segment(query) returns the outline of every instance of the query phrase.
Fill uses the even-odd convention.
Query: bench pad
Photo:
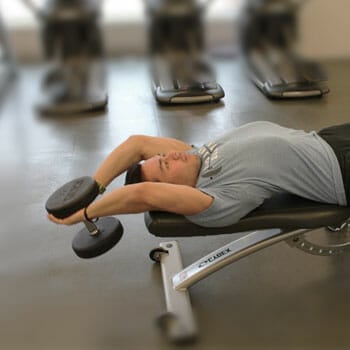
[[[303,198],[288,194],[281,194],[265,200],[263,204],[254,210],[238,222],[230,226],[210,228],[197,225],[187,220],[184,216],[167,212],[153,211],[145,213],[145,223],[148,231],[156,236],[163,237],[179,237],[224,234],[274,228],[279,228],[283,230],[289,230],[315,228],[330,226],[337,226],[346,221],[350,216],[350,207],[344,207],[311,201]]]

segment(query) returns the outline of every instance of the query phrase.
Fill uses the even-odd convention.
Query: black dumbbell
[[[101,255],[109,250],[117,244],[123,235],[123,228],[119,220],[111,217],[104,217],[97,221],[84,221],[86,227],[77,233],[72,243],[72,247],[75,253],[81,258],[92,258]],[[58,218],[65,218],[71,215],[77,211],[86,207],[96,198],[99,193],[99,185],[92,177],[81,177],[67,183],[54,192],[49,198],[46,203],[46,211]]]

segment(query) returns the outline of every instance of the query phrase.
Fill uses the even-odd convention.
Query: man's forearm
[[[87,209],[87,214],[90,219],[106,216],[116,215],[121,214],[130,214],[143,212],[154,209],[150,205],[145,202],[137,189],[140,184],[132,185],[121,187],[105,195],[100,199],[90,204]]]
[[[172,212],[184,215],[194,215],[206,209],[211,205],[213,198],[194,188],[187,186],[162,183],[147,183],[142,183],[121,187],[105,195],[100,199],[90,204],[87,209],[87,214],[90,219],[106,216],[110,216],[122,214],[128,214],[139,213],[154,210],[159,210]]]
[[[83,208],[70,216],[62,219],[54,217],[52,214],[47,215],[49,219],[57,224],[72,225],[86,220],[84,211],[89,219],[94,219],[100,217],[122,214],[137,213],[153,209],[147,202],[143,200],[144,196],[140,195],[139,184],[135,184],[119,188],[105,195],[100,199],[90,204],[86,209],[86,212]]]

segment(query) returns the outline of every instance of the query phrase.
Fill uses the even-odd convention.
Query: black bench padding
[[[347,220],[350,216],[350,207],[344,207],[311,201],[303,198],[287,194],[281,194],[273,197],[267,200],[260,206],[236,223],[227,227],[211,228],[199,226],[187,220],[184,216],[167,212],[154,211],[145,213],[145,223],[148,231],[156,236],[163,237],[177,237],[224,234],[264,229],[281,228],[279,229],[287,230],[315,228],[329,226],[337,226]]]

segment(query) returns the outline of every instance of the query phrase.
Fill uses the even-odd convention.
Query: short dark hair
[[[140,163],[135,163],[128,168],[126,172],[125,183],[125,185],[128,185],[137,183],[142,182],[141,165]]]

